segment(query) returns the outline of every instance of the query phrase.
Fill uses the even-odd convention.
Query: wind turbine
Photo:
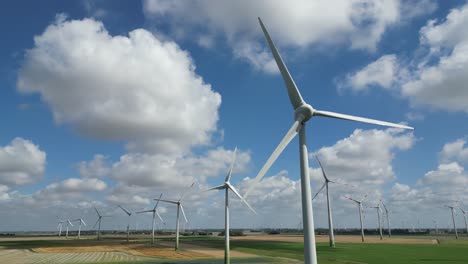
[[[377,209],[378,223],[379,228],[380,240],[383,240],[382,230],[381,221],[380,212],[381,214],[381,210],[380,203],[382,202],[379,202],[377,206],[370,207],[370,208],[374,208]]]
[[[459,208],[462,212],[464,217],[465,226],[466,230],[467,235],[468,233],[468,228],[467,217],[468,211],[463,210],[465,209]]]
[[[137,214],[144,213],[152,212],[153,215],[152,220],[152,244],[154,244],[154,240],[155,224],[155,216],[157,215],[161,221],[162,222],[164,223],[164,221],[160,215],[157,211],[157,207],[159,203],[159,200],[158,201],[152,210],[148,210],[142,211],[137,212]],[[162,193],[159,198],[160,199],[162,197]],[[124,210],[123,207],[122,209]]]
[[[322,172],[325,182],[319,190],[313,197],[312,200],[314,200],[323,189],[324,187],[326,190],[327,204],[328,214],[329,234],[329,243],[330,247],[335,247],[334,233],[332,217],[330,200],[329,193],[329,183],[338,183],[340,182],[333,181],[331,180],[327,177],[323,167],[317,156],[316,158],[317,160]]]
[[[128,216],[127,232],[127,242],[129,242],[129,232],[130,222],[130,218],[132,214],[132,213],[127,210],[120,205],[117,206],[124,211]]]
[[[456,239],[458,239],[458,234],[456,226],[455,218],[454,213],[455,215],[454,208],[455,210],[455,206],[445,205],[443,206],[447,207],[451,209],[452,218],[453,226],[455,233]]]
[[[109,216],[104,216],[100,214],[96,207],[94,207],[95,210],[98,216],[98,219],[94,225],[93,228],[95,228],[98,223],[97,239],[100,240],[100,234],[102,218],[107,217],[111,217]]]
[[[82,224],[86,226],[86,224],[83,219],[79,218],[79,219],[72,220],[72,222],[79,221],[78,237],[79,240],[80,238],[80,236]]]
[[[255,210],[250,206],[247,202],[231,184],[230,181],[231,175],[235,161],[237,148],[234,151],[233,158],[230,167],[226,176],[224,184],[209,189],[206,191],[213,190],[225,190],[225,247],[224,264],[230,264],[230,243],[229,238],[230,234],[229,219],[229,200],[228,195],[230,190],[253,212],[256,214]]]
[[[399,128],[414,129],[407,126],[365,118],[325,111],[317,110],[304,101],[296,85],[267,31],[259,17],[259,22],[277,65],[285,82],[290,100],[295,112],[295,121],[289,130],[261,169],[244,196],[246,199],[254,187],[260,180],[285,148],[298,133],[299,135],[300,164],[301,172],[301,182],[302,208],[304,227],[304,260],[306,264],[317,263],[312,205],[308,161],[308,155],[306,143],[306,122],[314,116],[321,116],[355,121]]]
[[[180,210],[186,222],[188,222],[182,205],[181,202],[187,192],[185,192],[181,197],[179,200],[171,200],[155,199],[155,200],[159,201],[173,204],[177,205],[177,209],[176,226],[176,237],[175,250],[178,250],[179,248],[179,220]],[[192,186],[196,183],[194,181],[191,186],[189,188],[194,187]]]
[[[382,203],[382,204],[384,208],[386,216],[387,221],[388,233],[390,239],[391,236],[391,231],[390,224],[389,211],[383,202]]]
[[[66,238],[68,238],[69,225],[70,226],[74,227],[73,226],[73,225],[69,219],[67,219],[66,222],[67,223],[66,226]]]
[[[363,219],[362,214],[363,210],[362,205],[363,200],[368,196],[366,195],[365,197],[360,200],[356,200],[350,197],[348,197],[348,199],[357,203],[358,205],[360,221],[361,231],[361,239],[363,243],[364,241],[364,236]]]
[[[61,220],[59,219],[57,227],[59,229],[58,236],[60,237],[61,235],[63,223],[67,222],[63,220]]]

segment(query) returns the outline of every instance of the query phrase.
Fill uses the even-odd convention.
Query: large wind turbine
[[[79,219],[72,220],[72,222],[79,221],[78,237],[79,240],[80,238],[82,224],[86,226],[86,224],[83,219],[79,218]]]
[[[97,239],[100,240],[100,234],[102,218],[107,217],[111,217],[109,216],[104,216],[100,214],[96,207],[94,207],[95,210],[98,216],[98,219],[94,225],[93,228],[95,228],[98,223]]]
[[[152,244],[154,244],[154,240],[155,224],[155,216],[157,215],[163,224],[164,222],[164,221],[160,215],[157,211],[157,207],[159,203],[159,200],[158,201],[152,210],[148,210],[142,211],[137,212],[137,214],[143,213],[147,213],[151,212],[152,214]],[[162,193],[159,198],[159,199],[162,197]],[[124,210],[123,207],[122,209]]]
[[[132,213],[127,210],[120,205],[117,206],[122,209],[128,216],[127,232],[127,242],[129,242],[129,232],[130,222],[130,218],[132,214]]]
[[[383,202],[382,203],[382,204],[384,208],[386,216],[387,221],[388,233],[389,237],[391,237],[391,229],[390,224],[389,211]]]
[[[58,236],[60,237],[61,235],[63,223],[67,222],[63,220],[61,220],[59,219],[57,228],[59,229]]]
[[[465,209],[459,208],[462,212],[464,217],[465,226],[466,230],[467,235],[468,233],[468,228],[467,217],[468,211],[463,210]]]
[[[359,215],[360,219],[361,235],[361,239],[363,243],[364,241],[364,236],[363,219],[362,214],[363,210],[362,205],[363,200],[367,197],[365,196],[360,200],[356,200],[350,197],[348,197],[348,199],[357,203],[358,205]]]
[[[179,219],[180,211],[181,211],[186,223],[187,222],[188,222],[182,205],[181,202],[187,192],[185,192],[181,197],[179,200],[171,200],[155,199],[155,200],[159,201],[173,204],[177,205],[177,209],[176,226],[176,237],[175,250],[178,250],[179,248]],[[194,187],[192,186],[196,183],[194,182],[189,188]]]
[[[209,190],[225,190],[225,247],[224,264],[230,264],[230,247],[229,242],[230,244],[229,238],[230,234],[229,219],[229,200],[228,195],[230,190],[244,202],[244,203],[250,210],[256,214],[255,210],[250,206],[247,202],[231,184],[230,181],[232,171],[235,161],[237,148],[236,148],[233,155],[233,159],[231,165],[225,178],[224,184],[208,189]]]
[[[381,219],[380,215],[381,211],[380,203],[379,201],[378,205],[371,207],[369,208],[375,208],[377,210],[378,222],[379,232],[380,236],[380,240],[383,240],[382,228],[381,223]]]
[[[411,127],[382,121],[325,111],[317,110],[304,101],[296,85],[266,29],[260,18],[259,19],[260,25],[279,69],[285,82],[290,100],[295,112],[295,121],[289,130],[264,165],[254,180],[253,183],[244,196],[246,198],[256,184],[265,174],[284,149],[297,134],[299,134],[300,166],[301,170],[301,182],[302,204],[304,231],[304,260],[306,264],[317,263],[315,243],[314,227],[309,174],[308,159],[308,155],[306,143],[306,122],[314,116],[321,116],[355,121],[380,125],[401,128],[412,129]]]
[[[69,226],[72,226],[73,228],[73,225],[69,219],[67,219],[66,222],[67,223],[66,226],[66,238],[68,238]]]
[[[458,239],[458,234],[456,226],[455,215],[454,217],[455,211],[454,213],[455,206],[445,205],[443,206],[447,207],[451,209],[452,218],[453,226],[455,233],[456,239]]]

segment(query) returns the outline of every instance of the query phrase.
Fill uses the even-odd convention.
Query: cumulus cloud
[[[421,13],[414,13],[406,12],[409,1],[387,0],[376,1],[360,0],[348,1],[344,0],[326,1],[295,1],[294,5],[279,1],[191,1],[187,3],[180,3],[163,0],[148,0],[144,2],[144,11],[147,17],[159,24],[163,16],[168,23],[175,37],[182,37],[192,34],[223,36],[232,48],[235,56],[250,62],[254,67],[267,72],[278,71],[272,69],[272,63],[269,52],[259,46],[258,39],[262,34],[257,21],[257,17],[261,17],[280,46],[289,46],[302,48],[314,45],[318,46],[348,44],[353,49],[375,50],[386,29],[402,20],[429,13],[434,10],[434,5],[419,5],[420,1],[412,3],[424,7],[420,9]],[[197,10],[197,16],[192,16],[193,10]]]
[[[0,147],[0,184],[11,185],[22,185],[32,183],[42,178],[45,169],[46,161],[46,153],[38,148],[40,147],[29,140],[21,138],[15,138],[8,145]]]
[[[107,161],[107,157],[101,154],[95,154],[93,160],[86,162],[88,161],[83,161],[78,164],[78,169],[81,176],[87,178],[91,178],[102,177],[106,176],[110,173],[110,169],[108,166]]]
[[[111,36],[102,23],[93,19],[67,20],[62,16],[58,16],[57,20],[46,28],[44,32],[34,38],[34,47],[26,52],[25,59],[18,76],[17,87],[21,93],[38,93],[43,101],[51,108],[56,122],[69,124],[80,133],[91,137],[112,140],[123,140],[129,142],[128,146],[132,151],[157,152],[178,152],[188,150],[191,146],[210,143],[210,134],[215,131],[218,118],[218,108],[221,102],[221,97],[195,73],[195,66],[189,54],[172,41],[162,40],[142,28],[129,32],[127,36]]]
[[[439,154],[439,158],[440,158],[442,162],[456,161],[464,163],[468,163],[468,144],[465,148],[466,143],[466,139],[464,137],[463,139],[459,139],[454,141],[455,142],[450,142],[444,145],[440,153]]]
[[[399,77],[400,73],[400,67],[395,54],[381,56],[380,58],[361,69],[353,73],[347,75],[344,80],[339,82],[339,87],[342,89],[350,89],[354,91],[362,91],[367,90],[372,87],[378,86],[387,89],[393,88]]]

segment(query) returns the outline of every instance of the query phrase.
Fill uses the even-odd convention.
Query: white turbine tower
[[[63,223],[67,222],[65,220],[61,220],[59,219],[57,227],[59,229],[58,236],[60,237],[61,235]]]
[[[379,202],[377,206],[369,207],[371,208],[375,208],[377,210],[378,222],[379,232],[380,236],[380,240],[383,240],[382,228],[381,223],[381,219],[380,215],[381,211],[380,203],[382,202]]]
[[[459,208],[463,214],[464,218],[465,225],[466,231],[467,235],[468,233],[468,228],[467,217],[468,211],[463,210],[465,209]]]
[[[159,219],[160,219],[163,224],[164,222],[164,221],[160,215],[157,211],[157,207],[159,203],[159,200],[158,201],[152,210],[148,210],[142,211],[137,212],[137,214],[143,213],[147,213],[151,212],[152,214],[152,244],[154,244],[155,222],[155,216],[157,215]],[[159,198],[159,199],[162,197],[162,193]]]
[[[85,225],[86,227],[86,224],[83,219],[79,218],[79,219],[72,220],[71,222],[79,221],[78,235],[78,239],[80,239],[81,229],[82,225]]]
[[[67,219],[66,222],[67,223],[66,226],[66,238],[68,238],[69,226],[72,226],[73,228],[73,225],[69,219]]]
[[[359,215],[360,219],[361,235],[361,239],[363,243],[364,241],[364,236],[363,219],[362,214],[363,210],[362,205],[363,200],[368,196],[366,195],[360,200],[356,200],[350,197],[348,197],[348,199],[357,203],[358,205]]]
[[[304,101],[295,83],[281,57],[273,43],[267,31],[260,18],[259,19],[260,25],[279,69],[285,82],[290,100],[295,112],[295,121],[292,126],[257,175],[249,189],[244,196],[246,198],[256,184],[265,174],[274,162],[285,148],[298,133],[299,135],[300,164],[301,172],[301,182],[302,208],[304,228],[304,260],[306,264],[317,263],[313,217],[308,160],[308,155],[306,143],[306,122],[314,116],[321,116],[355,121],[399,128],[413,129],[407,126],[365,118],[325,111],[317,110]]]
[[[109,216],[104,216],[100,214],[96,207],[94,207],[95,210],[98,216],[98,219],[94,225],[93,228],[95,228],[98,223],[97,239],[98,240],[100,240],[100,236],[101,226],[102,218],[107,217],[111,217]]]
[[[450,208],[451,210],[452,219],[454,231],[455,233],[456,239],[458,239],[458,234],[456,226],[455,215],[454,217],[455,213],[454,211],[455,207],[456,206],[444,205],[446,207]]]
[[[390,224],[389,211],[385,205],[386,204],[382,203],[383,206],[385,211],[387,221],[388,235],[390,238],[391,236],[391,229]]]
[[[127,210],[120,205],[117,206],[124,211],[128,216],[127,231],[127,242],[129,242],[129,232],[130,224],[130,220],[132,213]]]
[[[173,204],[177,205],[177,209],[176,226],[176,237],[175,250],[178,250],[179,248],[179,228],[180,230],[179,223],[179,216],[181,211],[186,223],[188,222],[182,205],[181,202],[187,192],[185,192],[181,197],[179,200],[171,200],[155,199],[155,200],[159,201]],[[190,188],[194,186],[195,182],[191,184]]]
[[[230,190],[253,212],[256,214],[255,210],[250,206],[247,202],[231,184],[230,181],[231,175],[235,161],[237,148],[236,148],[233,155],[233,159],[230,167],[226,176],[224,184],[209,189],[206,191],[213,190],[225,190],[225,247],[224,264],[230,264],[230,247],[229,243],[230,243],[229,239],[230,234],[229,219],[229,200],[228,195]]]

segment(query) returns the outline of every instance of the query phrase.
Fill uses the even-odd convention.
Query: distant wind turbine
[[[364,236],[363,219],[362,214],[363,210],[362,205],[363,200],[368,196],[366,195],[360,200],[356,200],[350,197],[348,197],[348,199],[357,203],[358,205],[360,221],[361,233],[361,239],[363,243],[364,241]]]
[[[178,250],[179,248],[179,228],[180,230],[179,223],[179,215],[181,211],[186,223],[187,222],[188,222],[182,205],[181,202],[187,192],[187,190],[181,197],[179,200],[164,200],[159,198],[154,200],[173,204],[177,205],[177,209],[176,226],[176,237],[175,250]],[[194,186],[195,182],[193,182],[189,188],[191,188]]]
[[[104,216],[100,214],[96,207],[94,207],[95,210],[98,216],[98,219],[94,225],[93,228],[95,228],[98,223],[97,239],[98,240],[100,240],[101,226],[102,218],[107,217],[111,217],[109,216]]]
[[[285,148],[298,133],[299,135],[300,164],[301,174],[301,185],[302,207],[304,234],[304,261],[306,264],[317,263],[314,229],[313,215],[308,162],[308,155],[306,143],[306,122],[314,116],[318,116],[349,120],[386,126],[409,129],[413,129],[412,127],[381,121],[326,111],[317,110],[304,101],[294,81],[276,48],[266,28],[260,18],[258,18],[261,27],[277,65],[286,84],[288,95],[295,112],[295,121],[292,126],[278,145],[254,179],[250,187],[243,197],[247,198],[249,194],[265,174]]]
[[[378,222],[379,232],[380,236],[380,240],[383,240],[382,228],[381,223],[381,219],[380,215],[381,211],[380,203],[382,202],[379,202],[378,205],[371,207],[369,208],[375,208],[377,210]]]
[[[58,232],[58,236],[60,237],[61,235],[63,223],[67,222],[64,220],[59,219],[58,222],[57,228],[59,229]]]
[[[73,228],[73,225],[69,219],[67,219],[66,222],[67,223],[66,226],[66,238],[68,238],[69,228],[69,226],[72,226]]]
[[[456,239],[458,239],[458,233],[457,231],[455,218],[454,214],[455,214],[454,210],[455,206],[447,205],[443,205],[446,207],[450,208],[451,210],[452,219],[454,231],[455,233]]]
[[[224,184],[209,189],[206,191],[213,190],[225,190],[225,247],[224,264],[230,264],[230,243],[229,239],[230,235],[229,218],[229,200],[228,196],[229,194],[229,190],[231,190],[249,209],[256,214],[255,211],[231,184],[230,181],[231,175],[235,161],[237,148],[234,150],[233,159],[231,165],[226,176]]]
[[[384,203],[381,204],[383,205],[385,212],[387,221],[388,233],[389,237],[391,237],[391,229],[390,224],[389,211]]]
[[[164,222],[164,221],[160,215],[157,210],[157,207],[159,203],[159,200],[158,201],[152,210],[148,210],[142,211],[137,212],[137,214],[143,213],[147,213],[151,212],[152,214],[152,244],[154,244],[154,242],[155,234],[154,236],[155,230],[155,216],[157,215],[159,219],[160,219],[163,224]],[[159,198],[159,199],[162,197],[162,193]]]
[[[117,206],[124,211],[128,216],[127,231],[127,242],[129,242],[129,234],[130,222],[130,218],[132,214],[132,213],[127,210],[120,205]]]
[[[467,217],[468,211],[463,210],[465,209],[459,208],[462,212],[464,217],[465,226],[466,230],[467,235],[468,233],[468,228]]]
[[[72,220],[71,222],[79,221],[78,237],[79,240],[80,238],[82,224],[86,226],[86,224],[83,219],[79,218],[79,219]]]

